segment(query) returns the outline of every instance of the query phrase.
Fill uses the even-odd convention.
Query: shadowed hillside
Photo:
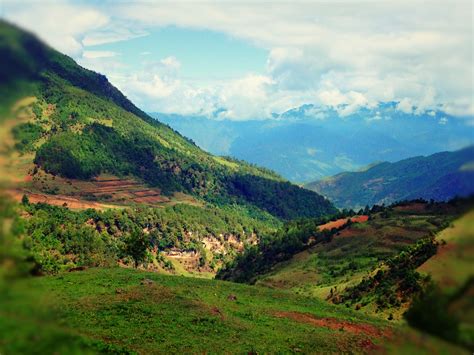
[[[359,208],[366,205],[387,204],[402,200],[422,198],[428,200],[445,201],[457,196],[468,196],[474,193],[474,146],[469,147],[455,152],[443,152],[424,157],[416,157],[393,163],[386,162],[374,165],[363,171],[342,173],[326,179],[305,185],[306,188],[319,192],[330,199],[340,208]]]

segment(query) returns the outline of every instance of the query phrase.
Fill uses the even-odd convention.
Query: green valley
[[[409,159],[396,163],[380,163],[358,173],[346,173],[303,187],[292,183],[273,171],[232,157],[212,155],[167,125],[139,109],[103,75],[82,67],[72,59],[42,42],[35,35],[0,19],[0,354],[129,354],[210,353],[241,354],[332,353],[439,354],[470,353],[474,347],[473,261],[474,223],[472,188],[472,148]],[[167,57],[154,65],[180,67],[175,57]],[[107,58],[113,51],[97,51],[98,58]],[[291,137],[301,137],[296,127]],[[311,157],[321,150],[310,148]],[[387,112],[397,110],[393,102]]]

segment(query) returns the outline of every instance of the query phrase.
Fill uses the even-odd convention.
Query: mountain
[[[14,164],[20,170],[24,168],[31,156],[29,168],[33,173],[26,172],[26,180],[31,182],[29,191],[41,193],[53,192],[64,194],[73,193],[58,182],[67,179],[86,181],[95,181],[108,174],[120,180],[119,184],[129,177],[136,183],[143,184],[143,189],[154,189],[153,193],[166,199],[181,192],[197,200],[222,206],[236,204],[261,211],[282,219],[320,215],[333,212],[334,208],[329,201],[317,194],[293,185],[272,171],[233,159],[217,157],[202,150],[191,141],[143,112],[132,103],[102,75],[80,67],[70,58],[41,43],[36,37],[4,22],[0,22],[0,74],[2,99],[1,106],[15,108],[17,124],[12,131],[16,149],[22,157],[22,167]],[[45,177],[49,179],[42,188],[37,182]],[[67,181],[75,186],[79,190],[76,181]],[[96,199],[102,198],[89,189]]]
[[[291,181],[300,182],[309,182],[345,171],[359,169],[375,161],[386,161],[393,162],[416,155],[427,155],[442,151],[457,150],[474,143],[472,132],[465,119],[454,117],[439,110],[407,113],[399,110],[397,102],[386,102],[372,108],[360,108],[343,116],[344,107],[334,108],[309,104],[278,114],[273,115],[272,119],[240,121],[210,119],[205,117],[191,117],[156,113],[152,114],[178,131],[194,140],[202,148],[215,154],[233,156],[272,169]]]
[[[426,157],[422,156],[406,159],[393,163],[385,162],[376,164],[364,171],[342,173],[335,176],[305,185],[308,189],[317,191],[331,199],[339,208],[358,208],[366,205],[383,204],[388,204],[398,200],[405,200],[421,198],[428,200],[433,199],[437,201],[447,200],[457,196],[467,196],[474,193],[474,145],[454,152],[447,152],[437,153]]]

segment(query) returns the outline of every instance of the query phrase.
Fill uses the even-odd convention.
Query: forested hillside
[[[26,168],[27,181],[34,180],[36,175],[45,172],[49,181],[46,193],[62,189],[52,177],[80,180],[90,180],[106,173],[121,177],[133,177],[146,185],[157,189],[165,197],[177,192],[188,194],[200,200],[221,206],[235,204],[254,207],[267,212],[278,218],[287,219],[303,216],[319,216],[334,211],[334,206],[319,195],[291,184],[272,172],[240,161],[213,156],[203,151],[192,142],[139,110],[102,75],[80,67],[70,58],[44,45],[33,36],[2,21],[0,25],[0,58],[3,106],[14,108],[12,113],[3,114],[3,120],[15,120],[12,131],[15,150],[19,152],[23,165],[14,172]],[[31,156],[31,165],[26,164]],[[24,183],[25,190],[31,187]]]
[[[319,192],[328,198],[341,208],[359,208],[364,206],[384,203],[388,204],[401,200],[422,198],[428,200],[445,201],[457,196],[468,196],[474,193],[474,145],[454,152],[443,152],[424,157],[415,157],[392,163],[387,162],[376,164],[364,171],[342,173],[329,178],[304,185],[309,189]]]

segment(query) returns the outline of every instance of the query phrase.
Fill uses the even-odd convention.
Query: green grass
[[[0,311],[0,351],[7,354],[22,353],[57,353],[62,354],[96,352],[179,353],[287,353],[300,351],[304,353],[367,352],[366,344],[379,349],[388,347],[386,336],[393,342],[393,332],[406,331],[395,329],[387,322],[367,317],[345,308],[284,291],[213,280],[161,275],[120,268],[97,268],[84,271],[17,281],[1,294]],[[298,312],[311,315],[317,318],[328,317],[353,324],[363,324],[377,334],[370,334],[365,331],[357,333],[342,329],[333,329],[275,316],[275,312]],[[143,284],[144,278],[152,280],[151,284]],[[449,345],[444,344],[440,349],[451,349]],[[236,300],[229,300],[229,295],[235,296]]]
[[[301,323],[285,318],[278,318],[273,314],[278,311],[291,311],[308,313],[318,317],[332,317],[355,323],[370,324],[382,330],[387,327],[387,323],[372,319],[364,319],[354,312],[313,299],[299,296],[288,292],[219,281],[153,274],[127,269],[114,268],[110,269],[90,269],[84,272],[69,273],[20,281],[4,295],[0,306],[2,339],[0,346],[1,352],[12,353],[33,350],[39,343],[46,342],[50,353],[57,349],[60,354],[68,343],[79,349],[85,348],[93,351],[110,344],[115,349],[126,349],[142,353],[159,352],[216,352],[245,353],[253,351],[262,352],[291,352],[298,348],[303,352],[310,352],[317,348],[323,352],[337,352],[348,346],[371,338],[366,334],[359,334]],[[148,278],[154,281],[151,285],[141,285],[143,278]],[[373,343],[382,343],[382,338],[372,339]],[[235,301],[229,300],[228,295],[237,296]],[[32,324],[42,325],[38,329],[34,331]],[[15,331],[9,330],[15,324]]]

